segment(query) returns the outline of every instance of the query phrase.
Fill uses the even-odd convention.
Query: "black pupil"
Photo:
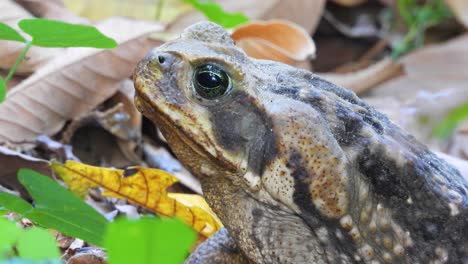
[[[219,67],[215,65],[211,64],[206,64],[198,67],[195,71],[195,77],[194,86],[197,94],[206,99],[213,99],[218,98],[226,93],[229,87],[229,78],[227,74]]]
[[[216,75],[215,73],[206,71],[207,72],[200,72],[197,77],[197,80],[200,85],[206,88],[214,88],[220,85],[221,81],[221,80],[220,76]]]

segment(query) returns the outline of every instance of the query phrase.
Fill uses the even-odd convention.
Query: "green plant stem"
[[[164,0],[158,0],[156,8],[156,20],[161,20],[162,11],[164,3]]]
[[[30,41],[26,41],[25,44],[25,46],[23,50],[20,55],[15,62],[15,63],[12,67],[8,73],[8,74],[5,79],[5,83],[7,83],[12,77],[16,71],[17,68],[23,60],[25,56],[32,44],[32,42]]]

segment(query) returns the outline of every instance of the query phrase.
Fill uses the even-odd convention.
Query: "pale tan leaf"
[[[21,63],[17,69],[17,73],[29,73],[33,72],[40,67],[56,56],[61,53],[62,49],[50,49],[38,47],[31,47],[26,56],[26,59]],[[17,24],[18,21],[22,19],[32,18],[32,15],[12,0],[0,0],[0,21],[9,25],[19,31]],[[24,48],[24,44],[19,42],[7,41],[0,40],[0,69],[10,69]],[[26,34],[22,35],[26,37]]]
[[[253,20],[284,19],[295,23],[304,28],[307,32],[312,33],[314,32],[321,18],[326,0],[273,0],[251,1],[240,1],[218,0],[216,2],[220,4],[224,9],[230,12],[242,12],[248,17]],[[196,22],[207,19],[199,12],[194,10],[182,15],[172,23],[169,26],[169,30],[175,33],[179,33],[186,27]]]
[[[460,151],[458,147],[468,149],[468,142],[463,134],[457,136],[456,130],[448,142],[433,137],[433,128],[454,108],[468,102],[468,77],[467,73],[468,63],[468,33],[455,39],[441,44],[428,46],[415,51],[402,58],[400,62],[403,66],[405,74],[399,77],[390,80],[372,89],[371,95],[373,96],[374,104],[381,110],[391,116],[393,120],[431,148],[446,152],[466,158],[463,154],[468,152]],[[453,146],[458,146],[454,150]]]
[[[108,20],[97,26],[102,32],[114,38],[121,44],[113,50],[100,50],[85,48],[68,49],[64,55],[49,63],[8,93],[6,101],[0,105],[0,142],[11,141],[29,141],[41,134],[51,135],[60,130],[66,121],[83,115],[91,110],[115,93],[117,89],[117,83],[130,76],[136,63],[146,54],[151,47],[157,45],[157,41],[147,39],[147,34],[155,31],[162,30],[162,26],[158,24],[152,24],[120,18]]]
[[[417,93],[421,90],[435,92],[450,89],[461,89],[468,92],[468,74],[466,74],[468,66],[468,33],[457,38],[441,44],[428,46],[417,50],[404,57],[400,60],[406,74],[398,78],[393,79],[384,83],[373,90],[374,95],[386,95],[407,98]]]
[[[388,80],[396,77],[402,74],[402,68],[400,64],[396,62],[389,58],[386,58],[368,67],[355,72],[345,73],[341,74],[337,73],[316,73],[331,82],[352,90],[357,93],[364,93],[369,89],[374,87]]]
[[[251,22],[239,27],[233,31],[231,36],[238,46],[242,48],[249,56],[260,59],[265,59],[279,61],[284,63],[293,64],[297,62],[309,59],[315,56],[315,45],[310,36],[303,28],[293,23],[283,20],[273,20],[269,21],[264,21]]]
[[[451,10],[455,15],[455,16],[459,22],[463,24],[467,29],[468,27],[468,1],[464,0],[445,0],[446,4],[451,8]]]

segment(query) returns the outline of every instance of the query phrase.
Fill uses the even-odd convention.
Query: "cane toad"
[[[468,185],[457,170],[436,156],[424,146],[351,92],[320,78],[312,73],[276,62],[250,58],[234,44],[228,33],[221,26],[208,22],[200,22],[186,29],[179,38],[152,50],[138,65],[134,75],[137,108],[156,124],[181,162],[200,178],[204,194],[209,204],[225,225],[226,230],[221,230],[199,247],[189,259],[187,263],[468,263]]]

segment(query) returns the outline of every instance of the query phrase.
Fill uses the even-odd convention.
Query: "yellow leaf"
[[[179,180],[165,171],[156,169],[136,167],[132,167],[125,170],[104,168],[92,166],[73,161],[68,161],[64,164],[53,162],[51,166],[55,173],[61,177],[69,187],[71,191],[82,197],[86,195],[90,188],[100,187],[104,190],[103,195],[113,197],[125,199],[131,203],[147,208],[158,214],[171,217],[178,217],[203,236],[208,237],[218,230],[222,225],[220,221],[209,208],[204,199],[198,195],[167,193],[167,188]]]

